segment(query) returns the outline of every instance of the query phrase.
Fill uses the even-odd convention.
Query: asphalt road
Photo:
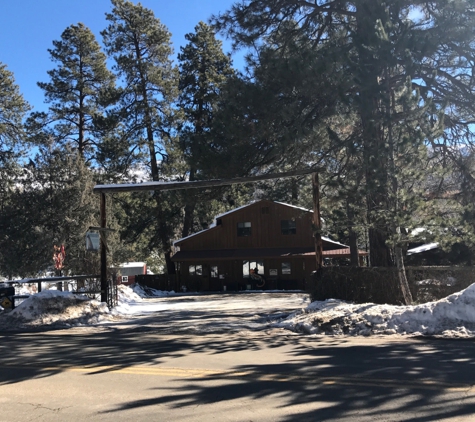
[[[282,316],[307,298],[297,295],[247,296],[244,304],[242,295],[228,295],[159,299],[165,309],[155,313],[148,312],[113,325],[40,332],[0,333],[0,421],[357,421],[475,421],[474,357],[475,345],[472,340],[455,340],[419,339],[396,336],[372,338],[303,336],[269,327],[269,322]],[[183,310],[183,301],[190,301],[190,310]],[[290,306],[283,306],[286,296]]]

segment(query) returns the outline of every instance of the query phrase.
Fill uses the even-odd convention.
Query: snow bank
[[[157,290],[146,286],[138,285],[140,284],[135,284],[132,286],[132,290],[141,298],[161,297],[165,297],[176,293],[173,291],[165,291]]]
[[[107,305],[96,300],[91,300],[85,296],[75,295],[69,292],[53,290],[46,290],[28,297],[17,307],[9,313],[2,316],[2,328],[13,329],[23,327],[36,327],[43,326],[66,327],[96,324],[110,319],[110,313]]]
[[[142,302],[142,296],[139,295],[135,290],[128,286],[124,285],[119,285],[118,288],[118,299],[119,303],[127,303]]]
[[[475,337],[475,283],[466,289],[438,301],[415,306],[378,305],[373,303],[355,304],[333,299],[315,302],[270,325],[306,334],[331,335],[429,335],[449,337]],[[145,301],[144,298],[168,296],[174,292],[164,292],[137,285],[132,287],[121,285],[118,290],[119,305],[110,311],[104,303],[80,295],[54,290],[46,290],[32,295],[11,312],[0,314],[0,330],[33,329],[46,326],[61,328],[89,325],[96,325],[122,319],[126,315],[130,315],[139,312],[160,312],[166,309],[167,301]],[[244,295],[232,296],[227,300],[207,304],[208,309],[244,309],[251,306]],[[199,300],[173,303],[173,310],[181,309],[189,311],[203,306]],[[295,309],[296,303],[289,308],[288,304],[289,296],[279,297],[282,314],[288,315],[288,309]],[[261,297],[264,302],[269,300],[266,294]],[[252,305],[258,309],[258,305],[253,300]]]
[[[32,329],[47,326],[55,328],[66,328],[76,326],[96,325],[101,323],[113,321],[136,312],[132,305],[141,303],[144,297],[163,297],[173,292],[164,292],[135,285],[133,289],[124,285],[118,285],[118,305],[110,311],[106,304],[83,295],[74,294],[67,291],[59,291],[54,288],[37,293],[31,289],[26,289],[20,294],[30,294],[29,298],[25,299],[11,312],[0,314],[0,328],[5,330]]]
[[[466,289],[437,301],[415,306],[401,306],[368,304],[353,304],[334,299],[312,303],[306,308],[291,315],[285,320],[275,323],[274,326],[308,334],[360,335],[389,334],[429,335],[456,336],[475,336],[475,283]]]

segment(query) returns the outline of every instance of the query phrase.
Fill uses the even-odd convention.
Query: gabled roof
[[[436,249],[439,247],[439,243],[435,242],[431,243],[430,243],[419,246],[415,248],[410,249],[407,251],[407,255],[410,256],[411,255],[420,253],[431,250]]]
[[[281,205],[301,210],[307,212],[314,212],[311,210],[305,209],[305,208],[292,205],[281,202],[268,200],[256,200],[258,201],[253,201],[248,204],[245,205],[215,216],[213,225],[215,224],[217,219],[235,212],[247,207],[254,205],[260,202],[272,202]],[[214,226],[212,225],[209,227],[213,227]]]
[[[250,206],[254,205],[260,202],[270,202],[300,210],[306,212],[313,213],[313,211],[305,208],[292,205],[281,202],[266,200],[258,200],[245,205],[215,216],[213,223],[211,224],[209,228],[200,231],[192,234],[186,237],[173,241],[173,245],[195,236],[202,234],[217,227],[216,224],[217,219],[221,218],[243,209]],[[349,248],[349,246],[332,240],[327,237],[322,236],[322,240],[329,243],[333,244],[336,246],[340,246],[343,248]]]
[[[142,267],[146,266],[146,262],[124,262],[126,263],[121,263],[115,266],[117,268],[133,268]]]
[[[313,212],[313,211],[300,207],[280,202],[268,200],[256,200],[258,201],[253,201],[245,205],[236,208],[226,212],[216,215],[212,224],[208,228],[192,234],[186,237],[173,241],[173,245],[182,241],[203,233],[215,228],[217,219],[221,218],[248,207],[256,204],[260,202],[271,202],[307,212]]]

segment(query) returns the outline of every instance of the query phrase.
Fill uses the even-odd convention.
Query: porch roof
[[[299,256],[314,256],[315,252],[312,248],[298,247],[292,248],[260,248],[238,249],[206,250],[182,251],[177,252],[171,259],[175,262],[196,261],[207,260],[211,259],[216,260],[232,260],[266,258],[285,258]],[[350,248],[339,249],[323,251],[323,258],[350,257]],[[360,256],[365,256],[368,252],[358,251]]]

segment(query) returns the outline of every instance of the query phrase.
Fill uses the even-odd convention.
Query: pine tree
[[[12,196],[20,169],[18,165],[18,161],[22,155],[24,145],[25,137],[23,125],[23,119],[26,113],[30,108],[20,93],[19,88],[15,83],[13,73],[9,71],[5,65],[0,62],[0,243],[5,246],[0,248],[0,273],[9,276],[13,275],[7,265],[9,260],[8,237],[8,231],[10,224],[7,209],[11,206],[12,200]]]
[[[56,139],[65,145],[74,145],[81,157],[85,160],[93,159],[100,140],[96,122],[104,119],[105,109],[113,99],[115,93],[114,78],[107,68],[106,63],[106,57],[95,38],[94,34],[84,24],[80,23],[69,27],[62,33],[60,41],[53,41],[54,48],[48,50],[57,67],[49,71],[50,82],[39,82],[38,85],[45,93],[46,102],[50,104],[48,113],[35,113],[30,119],[30,129],[53,125]]]
[[[13,73],[9,71],[5,65],[0,62],[0,207],[5,199],[5,195],[9,188],[8,184],[14,170],[16,162],[22,154],[22,149],[25,138],[23,123],[23,119],[30,107],[23,98],[19,91],[19,87],[15,83]]]
[[[112,0],[113,10],[105,16],[110,23],[102,34],[107,53],[115,60],[114,72],[121,78],[123,86],[118,112],[123,123],[123,136],[130,141],[129,148],[123,148],[140,157],[141,152],[149,171],[149,178],[154,181],[162,180],[167,176],[169,155],[167,149],[167,144],[174,142],[172,105],[176,100],[178,92],[178,71],[172,64],[172,49],[169,30],[154,16],[152,11],[139,4],[124,0]],[[168,206],[166,202],[167,195],[161,195],[156,192],[153,197],[154,205],[150,211],[154,232],[152,249],[161,249],[165,255],[168,271],[173,274],[174,266],[170,259],[171,250],[170,240],[175,237],[173,222],[176,213],[172,205]]]
[[[8,258],[6,263],[9,273],[24,276],[33,276],[42,270],[46,270],[53,265],[52,258],[54,245],[65,244],[67,256],[65,263],[65,271],[77,274],[85,270],[84,262],[85,256],[85,235],[88,227],[97,225],[98,199],[92,192],[93,182],[92,173],[75,151],[57,145],[39,146],[39,151],[29,164],[23,167],[23,174],[17,180],[9,202],[2,217],[8,220],[6,231],[8,240],[0,243]]]
[[[23,118],[29,107],[23,98],[19,91],[19,87],[15,83],[13,73],[8,70],[6,65],[0,63],[0,159],[3,163],[7,161],[9,157],[15,153],[16,149],[24,139],[23,122]]]
[[[214,115],[218,106],[218,98],[222,89],[228,78],[234,74],[229,56],[222,51],[222,43],[215,38],[214,32],[210,26],[201,21],[195,28],[195,33],[190,33],[184,36],[188,42],[186,46],[181,48],[181,52],[178,56],[180,71],[180,77],[179,86],[180,92],[178,104],[184,115],[184,121],[180,136],[180,143],[187,165],[188,180],[192,181],[198,179],[203,170],[197,166],[206,159],[207,144],[211,142],[210,137],[210,132]],[[197,199],[197,192],[188,192],[186,196],[182,237],[188,236],[193,228],[193,220]]]
[[[390,163],[392,152],[388,140],[389,128],[404,124],[408,114],[397,112],[391,114],[388,122],[387,105],[409,79],[413,90],[418,89],[419,102],[418,106],[424,119],[421,129],[428,130],[424,135],[424,142],[431,142],[440,149],[439,139],[447,139],[448,131],[440,131],[442,125],[460,128],[470,139],[468,117],[473,110],[471,67],[473,15],[468,1],[426,3],[406,0],[388,3],[382,1],[362,0],[344,4],[328,1],[300,4],[294,0],[253,0],[237,4],[228,12],[218,17],[215,22],[234,38],[236,44],[248,46],[260,43],[282,32],[282,28],[289,24],[291,29],[278,39],[281,51],[305,33],[312,41],[314,54],[328,57],[327,62],[336,62],[345,73],[348,84],[340,84],[335,91],[341,103],[351,107],[358,117],[353,139],[364,159],[366,199],[372,264],[385,266],[393,263],[392,253],[387,244],[392,230],[381,217],[391,206],[388,199],[391,182]],[[433,136],[438,129],[439,137]]]

